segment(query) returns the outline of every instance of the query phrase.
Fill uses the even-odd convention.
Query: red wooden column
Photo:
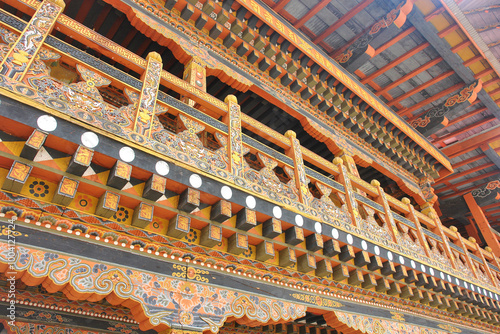
[[[19,81],[22,81],[26,73],[35,59],[38,52],[42,46],[46,38],[50,33],[58,17],[65,7],[64,0],[44,0],[41,4],[23,31],[7,53],[0,65],[0,74],[4,75]]]
[[[469,193],[463,196],[473,216],[473,217],[487,244],[493,251],[496,256],[500,256],[500,244],[495,234],[491,231],[491,227],[482,210],[478,205],[471,193]]]

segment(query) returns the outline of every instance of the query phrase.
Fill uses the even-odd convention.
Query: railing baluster
[[[290,149],[287,150],[286,154],[293,159],[294,163],[294,169],[296,185],[299,195],[299,199],[302,203],[306,205],[310,205],[311,195],[309,191],[307,178],[305,172],[304,163],[301,150],[301,146],[299,141],[296,137],[296,133],[290,130],[289,130],[284,134],[290,141]]]

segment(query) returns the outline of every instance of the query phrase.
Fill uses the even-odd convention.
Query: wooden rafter
[[[469,118],[477,115],[483,112],[487,111],[487,109],[486,107],[482,107],[467,113],[454,119],[449,121],[447,125],[444,127],[448,127],[456,124]]]
[[[338,20],[332,25],[325,29],[320,35],[313,39],[313,43],[316,44],[323,40],[352,18],[375,0],[364,0],[364,1],[355,6],[355,7],[346,13]]]
[[[295,28],[299,29],[309,20],[321,10],[331,2],[331,0],[322,0],[318,3],[301,18],[297,20],[294,24]]]
[[[500,138],[500,134],[498,125],[486,131],[474,136],[461,141],[452,145],[447,146],[440,151],[451,159],[471,151],[479,147],[484,144],[492,141],[496,139]]]
[[[482,170],[491,167],[495,166],[495,164],[491,162],[490,163],[486,163],[476,167],[468,169],[468,170],[462,172],[458,172],[444,178],[436,182],[435,185],[440,184],[444,184],[442,183],[448,182],[457,178],[465,176]]]
[[[390,62],[386,65],[382,67],[378,70],[364,78],[361,81],[362,84],[365,84],[370,81],[379,76],[388,70],[410,58],[414,55],[428,47],[430,44],[429,45],[428,41],[417,46],[406,53],[397,58]]]
[[[273,7],[274,10],[279,13],[291,0],[279,0]]]
[[[436,142],[444,145],[444,142],[452,138],[463,134],[476,128],[497,120],[497,118],[493,116],[491,116],[469,125],[463,128],[448,134],[444,136],[437,139]]]
[[[401,116],[410,116],[412,112],[417,110],[425,106],[430,103],[435,101],[461,88],[466,84],[463,83],[459,83],[448,88],[414,105],[411,107],[404,109],[401,110],[397,113]]]
[[[404,82],[405,82],[417,75],[423,72],[436,65],[442,61],[442,57],[438,57],[428,62],[416,69],[405,75],[393,82],[384,87],[380,90],[375,93],[378,95],[380,95],[398,86]]]
[[[500,174],[500,170],[496,170],[488,173],[482,174],[472,178],[456,183],[449,185],[451,186],[441,188],[436,190],[435,191],[436,194],[441,193],[448,190],[452,190],[462,186],[468,184],[493,176]]]
[[[411,27],[403,31],[393,38],[389,40],[384,44],[375,50],[374,57],[386,50],[403,39],[415,31],[416,29],[415,27]]]
[[[450,76],[455,73],[453,70],[452,70],[445,72],[424,83],[399,96],[393,100],[386,103],[390,106],[392,106],[396,103],[400,102],[417,93],[429,87]]]

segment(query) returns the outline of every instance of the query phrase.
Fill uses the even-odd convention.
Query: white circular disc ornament
[[[275,218],[280,219],[281,219],[282,215],[282,211],[280,207],[278,206],[274,206],[273,209],[273,214]]]
[[[135,158],[135,153],[133,149],[127,146],[123,147],[122,147],[119,152],[120,159],[125,162],[130,162],[134,160]]]
[[[433,277],[435,273],[433,268],[429,268],[429,272]]]
[[[158,174],[162,176],[164,176],[168,174],[169,172],[169,166],[167,162],[163,161],[158,161],[155,165],[155,169]]]
[[[295,214],[295,221],[296,225],[300,227],[303,226],[304,222],[304,220],[302,216],[297,214],[296,216]]]
[[[421,264],[421,271],[425,273],[426,271],[426,267],[425,266]]]
[[[99,143],[99,139],[97,135],[93,132],[88,131],[88,132],[83,133],[81,136],[81,144],[88,148],[95,148]]]
[[[57,127],[57,120],[53,117],[49,115],[41,115],[37,120],[37,124],[40,129],[44,131],[50,132],[55,130]]]
[[[197,174],[193,174],[189,177],[189,181],[191,185],[195,188],[197,188],[201,187],[202,183],[202,181],[201,177]]]
[[[445,275],[441,272],[440,274],[440,278],[444,280],[445,279]]]
[[[393,261],[393,256],[392,252],[388,251],[387,254],[388,259],[391,261]]]
[[[414,260],[411,260],[410,265],[411,263],[411,267],[415,269],[416,268],[416,264]]]
[[[404,257],[400,256],[399,257],[399,262],[402,264],[406,263],[405,262],[405,261]]]
[[[223,186],[221,189],[221,194],[224,199],[228,200],[232,198],[232,190],[231,188],[227,186]]]
[[[348,234],[346,238],[348,243],[351,245],[352,245],[354,240],[353,241],[353,236],[350,234]]]
[[[322,224],[319,222],[315,222],[314,228],[315,228],[316,233],[322,233]]]
[[[246,206],[251,209],[254,209],[256,206],[256,200],[253,196],[249,195],[251,196],[247,196],[245,202],[246,202]]]
[[[379,246],[375,246],[374,249],[375,254],[378,256],[380,255],[380,250]]]
[[[363,239],[361,243],[362,249],[366,251],[368,249],[368,245],[366,241],[364,240]]]
[[[335,228],[333,228],[331,233],[333,238],[336,239],[340,238],[339,237],[339,231]]]

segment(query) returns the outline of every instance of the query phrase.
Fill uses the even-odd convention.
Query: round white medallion
[[[421,265],[421,271],[425,273],[426,272],[426,268],[422,263]]]
[[[460,285],[460,282],[458,278],[455,278],[455,281],[457,285]]]
[[[441,272],[440,274],[440,278],[444,280],[445,279],[445,275]]]
[[[57,120],[53,117],[49,115],[41,115],[37,120],[37,124],[40,129],[44,131],[50,132],[55,130],[57,127]]]
[[[429,268],[429,272],[433,277],[435,273],[433,268]]]
[[[221,194],[223,198],[227,200],[231,199],[232,195],[232,190],[231,188],[227,186],[223,186],[221,189]]]
[[[379,246],[374,246],[374,251],[377,256],[381,255],[380,254],[380,250]]]
[[[252,196],[247,196],[245,202],[246,202],[246,206],[251,209],[254,209],[256,206],[256,199]]]
[[[368,245],[366,241],[364,240],[363,239],[361,243],[362,249],[366,251],[368,249]]]
[[[282,215],[282,211],[280,207],[278,206],[274,206],[273,209],[273,214],[275,218],[280,219],[281,219]]]
[[[348,244],[352,245],[354,240],[353,241],[353,236],[350,234],[349,233],[346,237]]]
[[[448,282],[451,282],[452,280],[451,276],[449,275],[447,275],[447,278]]]
[[[411,267],[415,269],[416,268],[416,264],[414,260],[411,260],[410,265],[411,263]]]
[[[163,161],[158,161],[155,165],[156,172],[160,175],[163,176],[167,175],[169,172],[169,166],[167,162]]]
[[[467,290],[468,288],[468,283],[464,281],[464,286]]]
[[[331,233],[333,238],[336,239],[340,238],[339,237],[339,231],[335,228],[333,228]]]
[[[197,188],[201,187],[202,183],[202,181],[201,177],[197,174],[193,174],[189,177],[189,181],[192,187]]]
[[[406,263],[405,262],[405,261],[404,257],[400,256],[399,257],[399,262],[402,264]]]
[[[123,147],[122,147],[119,152],[120,159],[125,162],[130,162],[134,160],[135,158],[135,153],[133,149],[127,146]]]
[[[392,252],[388,251],[387,254],[387,258],[391,261],[393,261],[393,256]]]
[[[472,284],[471,286],[471,290],[474,291],[475,291],[475,288]]]
[[[316,233],[322,233],[322,224],[319,222],[315,222],[314,228],[315,228]]]
[[[302,216],[300,215],[295,215],[295,218],[294,218],[296,225],[300,227],[303,226],[304,222],[304,220]]]
[[[88,148],[95,148],[99,143],[99,139],[97,135],[93,132],[88,131],[88,132],[83,133],[81,136],[81,143]]]

